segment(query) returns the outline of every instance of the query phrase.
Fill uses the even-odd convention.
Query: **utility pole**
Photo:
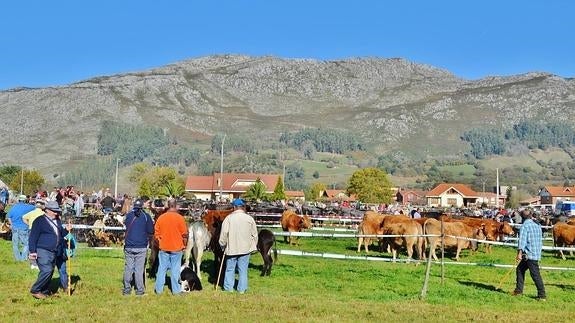
[[[24,174],[24,169],[22,165],[21,168],[21,174],[20,191],[20,195],[23,195],[23,190]]]
[[[499,181],[499,172],[497,167],[496,169],[496,207],[499,208],[499,198],[500,194]]]
[[[115,183],[114,196],[117,200],[118,194],[117,195],[118,186],[118,176],[119,162],[119,158],[117,158],[116,163]]]
[[[223,184],[222,180],[223,168],[223,151],[226,134],[224,134],[221,145],[221,155],[220,168],[219,187],[219,198],[220,202],[222,201],[223,191]]]

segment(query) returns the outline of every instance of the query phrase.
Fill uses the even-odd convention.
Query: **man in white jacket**
[[[256,224],[254,219],[244,211],[245,202],[240,199],[235,199],[232,203],[234,211],[223,220],[219,243],[225,251],[226,268],[223,287],[225,291],[232,292],[234,287],[236,267],[238,272],[238,278],[237,291],[242,295],[248,288],[248,269],[250,256],[251,252],[256,251],[257,247],[258,234]]]

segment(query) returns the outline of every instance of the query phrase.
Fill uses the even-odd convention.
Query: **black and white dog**
[[[202,285],[200,280],[197,275],[190,267],[186,266],[182,266],[180,276],[181,284],[181,288],[182,292],[190,292],[195,290],[200,291],[202,290]]]

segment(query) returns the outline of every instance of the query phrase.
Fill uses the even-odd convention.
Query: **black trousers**
[[[516,269],[516,285],[515,292],[521,293],[523,292],[525,275],[526,270],[529,269],[531,277],[534,282],[538,292],[537,297],[541,298],[545,298],[546,296],[544,284],[540,274],[538,261],[534,260],[521,260]]]

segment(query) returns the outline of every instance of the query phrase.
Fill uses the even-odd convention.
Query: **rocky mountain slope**
[[[542,73],[533,73],[508,77],[492,77],[473,81],[463,80],[444,70],[399,59],[360,58],[336,61],[323,61],[225,55],[198,58],[146,71],[94,78],[66,86],[45,88],[18,88],[0,92],[0,109],[4,117],[0,128],[6,139],[0,141],[1,163],[44,169],[96,154],[96,140],[102,121],[111,119],[131,123],[154,124],[182,137],[210,136],[219,133],[256,135],[260,138],[277,137],[280,132],[308,127],[325,127],[351,130],[364,138],[376,153],[393,152],[422,157],[462,155],[469,147],[459,139],[462,132],[472,127],[491,126],[508,127],[523,119],[557,119],[575,121],[575,80]]]

